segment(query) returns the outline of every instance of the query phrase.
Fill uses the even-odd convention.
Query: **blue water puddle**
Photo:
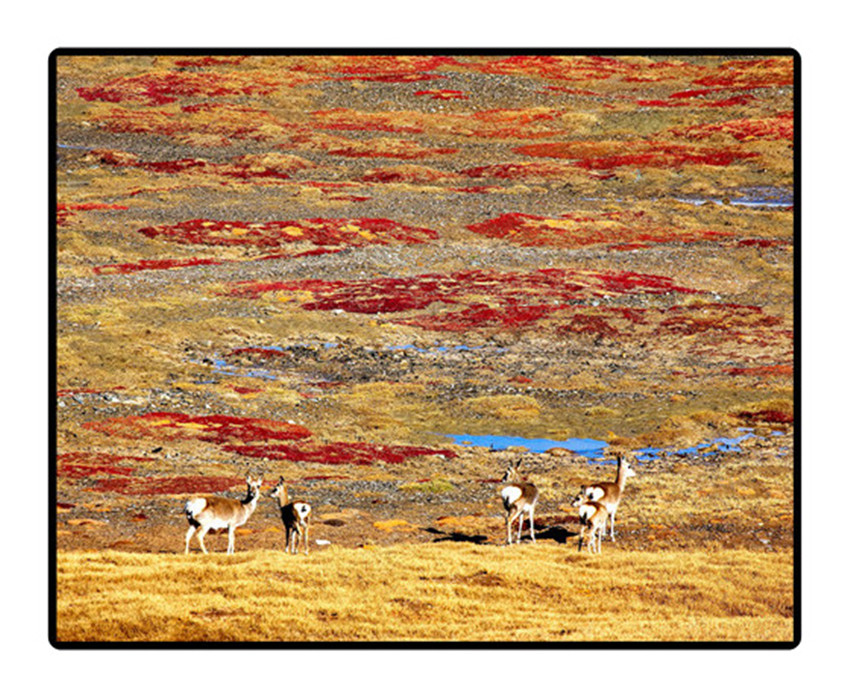
[[[754,187],[728,192],[727,196],[705,198],[689,197],[677,198],[678,201],[698,205],[710,202],[715,204],[750,207],[784,208],[794,206],[793,192],[788,190],[776,187],[764,186],[762,187]]]
[[[246,367],[238,367],[229,365],[224,359],[216,358],[212,359],[214,367],[213,371],[220,374],[245,377],[258,378],[264,380],[277,380],[280,378],[270,371],[263,369],[258,369]]]
[[[563,440],[555,440],[540,438],[527,438],[516,436],[493,435],[449,434],[439,434],[444,437],[451,438],[457,445],[485,447],[495,450],[504,450],[511,447],[521,446],[534,453],[541,453],[553,448],[563,448],[588,458],[594,459],[603,458],[604,450],[608,445],[605,441],[590,439],[574,438]]]
[[[679,198],[675,200],[685,203],[696,205],[701,205],[709,202],[718,205],[724,205],[748,207],[754,208],[758,207],[773,208],[787,208],[793,206],[793,200],[787,201],[760,200],[738,199],[729,199],[725,200],[713,198],[709,199],[683,198]]]
[[[533,453],[542,453],[554,448],[562,448],[590,460],[604,461],[604,451],[610,445],[603,440],[580,438],[572,438],[564,440],[557,440],[500,435],[439,434],[452,440],[455,444],[468,447],[483,447],[495,450],[505,450],[511,447],[523,447]],[[721,437],[686,448],[670,451],[649,447],[633,451],[637,462],[653,460],[664,455],[693,456],[705,457],[715,453],[724,453],[741,452],[740,444],[749,439],[759,439],[750,428],[740,428],[741,435],[734,437]]]
[[[215,356],[210,359],[213,365],[213,373],[224,375],[257,378],[269,381],[279,380],[280,376],[274,372],[266,369],[231,365],[223,358]],[[338,346],[337,342],[304,342],[290,345],[286,347],[275,345],[252,345],[243,348],[250,350],[258,350],[283,353],[289,349],[298,348],[321,348],[330,349]],[[196,383],[207,383],[215,381],[203,380]],[[200,360],[193,360],[192,363],[204,363]]]

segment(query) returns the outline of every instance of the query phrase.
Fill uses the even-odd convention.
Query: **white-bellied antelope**
[[[304,553],[309,554],[309,527],[312,508],[310,504],[301,500],[289,500],[287,487],[283,477],[281,476],[278,483],[268,495],[278,500],[282,520],[285,527],[286,537],[285,550],[293,554],[297,552],[298,543],[302,540],[304,541]],[[292,543],[290,550],[290,539]]]
[[[184,508],[189,524],[185,542],[185,553],[188,554],[191,537],[197,532],[198,540],[204,555],[208,552],[204,544],[204,537],[209,530],[228,529],[228,543],[227,554],[232,554],[234,550],[235,529],[245,523],[255,510],[262,483],[262,475],[254,481],[249,475],[246,479],[248,490],[245,498],[241,501],[218,496],[197,497],[187,501]]]
[[[582,490],[587,496],[589,500],[603,504],[607,510],[610,518],[610,539],[615,541],[615,534],[614,529],[616,512],[623,495],[627,478],[637,474],[623,454],[617,454],[617,474],[616,481],[596,483],[582,486]],[[603,524],[603,536],[606,528]]]
[[[590,553],[601,552],[601,541],[605,523],[608,517],[608,511],[603,504],[590,500],[584,491],[580,491],[573,500],[571,505],[579,508],[579,521],[581,525],[578,542],[578,551],[580,552],[584,543]]]
[[[505,516],[507,533],[507,545],[512,544],[511,525],[518,518],[517,542],[520,542],[523,523],[523,514],[528,514],[532,542],[536,542],[534,527],[534,510],[539,494],[538,488],[533,483],[518,480],[521,460],[509,467],[502,478],[502,483],[509,483],[501,489],[500,493],[506,512]]]

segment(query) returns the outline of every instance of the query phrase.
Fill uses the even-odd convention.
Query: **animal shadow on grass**
[[[578,536],[577,532],[570,531],[560,525],[556,525],[545,528],[535,534],[538,539],[550,539],[562,544],[566,543],[570,539],[572,539]]]
[[[448,541],[455,542],[467,542],[479,545],[491,544],[489,541],[488,536],[480,534],[476,535],[471,535],[459,532],[446,532],[433,527],[428,527],[425,531],[440,537],[434,539],[432,542],[444,542]]]

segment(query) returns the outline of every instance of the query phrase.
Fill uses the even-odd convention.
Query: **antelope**
[[[615,482],[605,482],[583,485],[581,489],[589,500],[602,504],[608,512],[610,519],[610,540],[615,540],[614,524],[616,511],[621,500],[627,478],[637,475],[631,465],[622,454],[617,454],[617,476]],[[606,532],[606,526],[603,522],[602,535]]]
[[[299,500],[289,500],[287,488],[283,477],[281,476],[278,483],[273,490],[269,493],[269,497],[278,499],[281,517],[285,527],[286,537],[285,550],[293,554],[297,552],[298,543],[303,539],[305,555],[309,553],[309,529],[310,517],[312,509],[309,503]],[[290,539],[292,543],[290,550]]]
[[[579,519],[581,526],[578,543],[578,550],[580,553],[584,542],[589,552],[601,553],[601,543],[603,530],[608,516],[608,511],[603,504],[589,499],[585,492],[581,491],[574,498],[571,505],[579,508]]]
[[[521,460],[514,465],[510,465],[500,481],[508,484],[501,489],[500,493],[506,512],[505,516],[507,533],[507,544],[512,545],[511,526],[514,520],[519,519],[517,535],[517,542],[520,542],[523,523],[523,514],[528,513],[532,542],[536,543],[534,528],[534,510],[539,494],[538,488],[533,483],[518,480],[518,476]]]
[[[233,554],[234,548],[235,529],[245,523],[255,510],[262,483],[262,476],[255,480],[247,475],[246,480],[248,490],[244,499],[240,501],[218,496],[197,497],[187,501],[184,508],[189,524],[185,542],[185,553],[189,554],[189,545],[192,537],[196,532],[203,554],[208,554],[204,544],[204,537],[209,530],[228,529],[228,541],[227,554]]]

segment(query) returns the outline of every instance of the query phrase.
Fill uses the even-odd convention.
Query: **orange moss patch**
[[[361,179],[366,182],[395,183],[393,182],[427,184],[462,179],[458,174],[447,172],[424,166],[406,164],[397,166],[373,168],[365,172]]]
[[[407,531],[413,531],[418,528],[405,520],[399,519],[390,519],[392,520],[377,521],[373,523],[374,527],[382,531],[389,532],[396,530]]]
[[[212,259],[186,258],[188,259],[172,259],[144,260],[134,263],[100,265],[93,268],[94,274],[106,274],[133,273],[141,271],[160,270],[197,266],[220,265],[222,262]]]
[[[573,177],[577,174],[582,174],[586,177],[594,179],[607,179],[614,178],[613,174],[598,175],[577,170],[572,164],[562,163],[532,162],[530,163],[503,163],[469,168],[461,171],[462,175],[473,178],[487,178],[530,181],[537,181]]]
[[[433,99],[444,100],[451,100],[455,99],[464,100],[468,100],[469,98],[464,92],[457,90],[441,89],[443,90],[421,90],[414,93],[415,96],[426,96]]]

